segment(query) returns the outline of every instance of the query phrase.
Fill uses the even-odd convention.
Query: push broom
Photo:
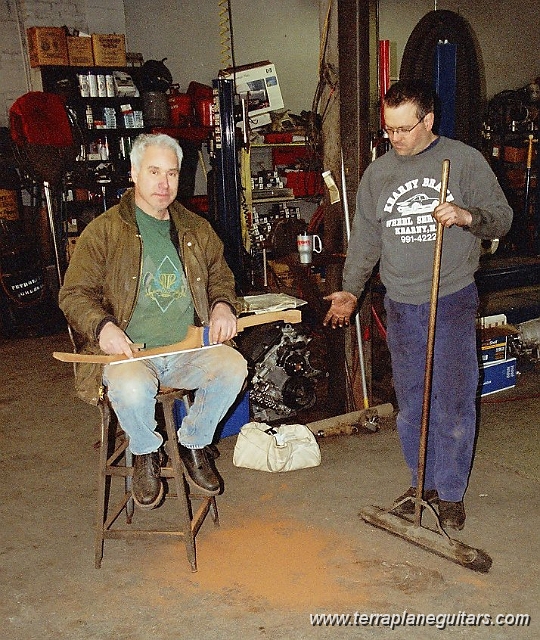
[[[377,506],[367,506],[360,511],[361,518],[368,523],[387,531],[437,555],[444,557],[466,568],[487,574],[492,564],[492,559],[487,553],[450,538],[441,526],[438,518],[431,505],[422,499],[424,485],[433,364],[434,352],[435,329],[439,286],[443,233],[444,226],[438,222],[435,245],[426,354],[426,358],[418,462],[418,477],[416,490],[414,520],[413,522]],[[446,201],[450,164],[449,160],[443,160],[440,198],[440,204]],[[436,520],[437,530],[430,529],[422,526],[422,516],[423,506],[432,512]]]

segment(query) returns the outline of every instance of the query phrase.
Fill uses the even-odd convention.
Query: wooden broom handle
[[[444,226],[438,221],[434,254],[433,269],[427,342],[425,372],[422,409],[420,440],[419,445],[417,486],[415,509],[415,526],[420,526],[422,510],[421,504],[425,474],[426,455],[431,395],[435,337],[435,329],[437,309]],[[446,202],[450,165],[450,161],[446,158],[442,164],[442,172],[439,204]]]

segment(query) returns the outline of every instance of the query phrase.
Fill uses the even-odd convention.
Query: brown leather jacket
[[[79,237],[59,293],[59,305],[72,329],[77,351],[87,353],[101,353],[98,342],[98,333],[107,320],[113,320],[124,331],[128,325],[136,302],[141,272],[142,246],[136,223],[134,194],[131,188],[124,195],[119,203],[90,222]],[[211,310],[217,302],[225,302],[237,311],[234,277],[223,256],[223,244],[208,222],[176,202],[168,208],[178,236],[179,252],[190,288],[198,321],[202,325],[208,324]],[[101,385],[101,365],[85,363],[76,365],[75,384],[78,396],[92,404],[98,404]]]

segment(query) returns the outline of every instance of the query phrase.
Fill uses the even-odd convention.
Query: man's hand
[[[324,300],[332,301],[330,307],[323,321],[324,326],[331,325],[334,330],[337,326],[341,327],[349,325],[351,316],[356,308],[358,298],[351,293],[344,291],[338,291],[324,297]]]
[[[231,339],[237,335],[237,319],[230,306],[226,303],[222,302],[218,302],[214,306],[211,312],[210,319],[210,324],[209,339],[211,344],[219,344]]]
[[[472,216],[470,212],[457,206],[453,203],[449,202],[445,202],[437,206],[432,214],[435,220],[445,227],[450,227],[454,225],[461,227],[469,226],[472,222]]]
[[[115,355],[124,354],[129,358],[133,358],[132,342],[124,332],[116,325],[112,322],[107,322],[102,329],[99,335],[99,346],[104,353],[110,355]]]

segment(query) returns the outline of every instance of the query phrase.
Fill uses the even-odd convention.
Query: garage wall
[[[221,50],[219,10],[227,4],[218,0],[156,0],[151,4],[135,0],[61,0],[45,2],[38,0],[4,0],[0,5],[0,126],[7,126],[7,112],[14,100],[27,91],[39,88],[26,60],[26,28],[30,26],[66,26],[90,32],[126,32],[128,50],[141,52],[146,60],[166,58],[174,79],[184,89],[191,80],[209,83],[223,64],[224,55]],[[394,42],[397,70],[408,37],[420,19],[435,8],[456,11],[467,19],[478,39],[485,67],[487,98],[504,89],[517,89],[532,81],[540,72],[540,37],[537,0],[522,0],[517,6],[512,0],[494,0],[487,4],[472,0],[448,0],[436,3],[426,0],[379,0],[380,38]],[[310,108],[317,81],[319,49],[319,15],[324,18],[329,0],[291,0],[276,2],[265,0],[232,0],[235,53],[238,66],[269,58],[276,66],[286,107],[295,112]]]
[[[234,61],[237,66],[268,60],[275,64],[285,106],[294,113],[310,109],[317,81],[319,46],[318,18],[319,14],[319,0],[290,0],[275,2],[264,0],[232,0],[232,14]],[[145,59],[167,59],[165,63],[173,75],[173,80],[184,92],[191,80],[210,85],[220,69],[232,65],[232,58],[222,46],[221,30],[227,26],[226,2],[215,0],[200,0],[196,2],[187,2],[180,0],[155,0],[152,4],[152,16],[159,16],[159,20],[141,19],[141,0],[124,0],[128,40],[131,50],[142,52]],[[227,37],[222,40],[227,46]]]
[[[420,19],[432,10],[448,10],[459,14],[468,22],[478,41],[485,69],[486,89],[487,100],[505,89],[518,89],[533,81],[540,75],[540,54],[539,4],[537,0],[523,0],[517,3],[507,0],[492,0],[486,3],[475,0],[450,0],[433,2],[428,0],[379,0],[379,38],[390,40],[396,56],[394,60],[398,70],[407,40]]]

